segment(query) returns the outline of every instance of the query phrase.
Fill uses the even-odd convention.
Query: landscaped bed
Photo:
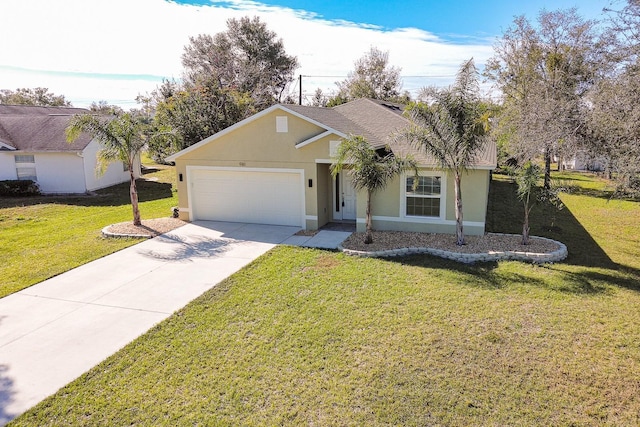
[[[553,252],[559,248],[558,244],[548,239],[532,238],[529,245],[521,245],[521,235],[508,235],[489,233],[483,236],[465,236],[465,245],[457,246],[455,240],[455,235],[423,233],[416,233],[385,231],[373,231],[373,244],[364,244],[364,233],[354,233],[342,243],[343,248],[351,250],[372,252],[393,249],[427,247],[460,253],[484,253],[500,251],[516,251],[542,253]]]
[[[151,238],[169,232],[186,224],[185,222],[177,218],[166,217],[164,218],[158,218],[141,221],[141,225],[134,225],[132,221],[122,222],[110,225],[102,229],[102,234],[108,237],[134,237]]]
[[[490,233],[480,236],[466,236],[464,245],[456,245],[454,236],[443,234],[416,233],[385,231],[373,231],[374,243],[364,244],[364,233],[354,233],[342,243],[341,249],[349,255],[380,257],[405,256],[410,254],[425,253],[465,263],[483,262],[505,260],[516,260],[540,263],[562,261],[567,255],[567,250],[565,245],[554,240],[532,236],[528,245],[523,245],[521,236],[512,234]]]

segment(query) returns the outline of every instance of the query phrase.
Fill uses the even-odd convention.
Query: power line
[[[456,77],[455,73],[450,75],[412,75],[406,76],[400,75],[400,78],[447,78]],[[323,78],[347,78],[349,75],[300,75],[300,77]]]

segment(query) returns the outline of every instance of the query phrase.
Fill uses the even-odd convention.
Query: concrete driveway
[[[0,299],[0,425],[5,424],[82,374],[218,283],[270,249],[292,237],[299,228],[293,227],[214,222],[194,222],[165,235],[148,240],[65,273],[4,298]]]

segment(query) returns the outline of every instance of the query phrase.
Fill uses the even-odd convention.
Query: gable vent
[[[288,117],[286,116],[277,116],[276,119],[276,132],[279,133],[287,133],[288,131]]]

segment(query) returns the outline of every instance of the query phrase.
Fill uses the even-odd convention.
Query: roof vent
[[[401,108],[399,106],[391,104],[382,103],[382,105],[392,110],[397,111],[401,111]]]

